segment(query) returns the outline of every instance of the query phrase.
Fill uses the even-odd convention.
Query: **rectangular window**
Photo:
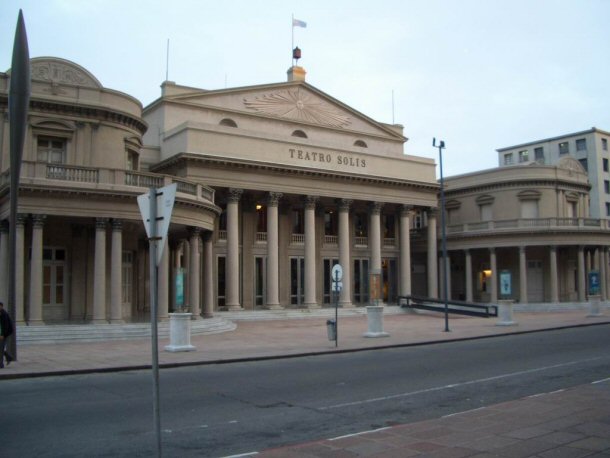
[[[522,200],[521,203],[521,218],[527,219],[531,219],[538,218],[538,201],[534,200]]]
[[[395,238],[395,216],[392,214],[384,214],[382,215],[384,234],[384,238]]]
[[[579,151],[586,151],[587,149],[586,143],[586,139],[577,139],[576,142],[576,150]]]
[[[610,181],[606,180],[604,180],[604,189],[606,194],[610,194]]]
[[[602,149],[606,151],[608,150],[608,148],[607,139],[603,138],[605,139],[602,139]]]
[[[521,150],[523,151],[519,151],[518,155],[519,161],[519,163],[528,162],[529,158],[529,155],[528,150]]]
[[[326,210],[324,216],[325,231],[325,235],[330,236],[338,236],[338,228],[337,213],[333,210]]]
[[[256,229],[258,233],[267,233],[267,211],[266,206],[260,204],[256,204],[256,213],[257,229]]]
[[[608,159],[604,158],[603,161],[603,170],[604,172],[608,172],[609,170],[609,163]]]
[[[46,137],[37,137],[37,161],[54,164],[61,164],[65,162],[66,141],[60,138]]]
[[[266,298],[266,258],[261,256],[255,256],[254,260],[255,262],[255,282],[254,286],[255,304],[257,306],[262,306],[265,304]]]
[[[610,203],[606,203],[605,205],[606,209],[606,216],[610,216]]]
[[[361,212],[357,212],[354,217],[355,237],[368,237],[368,214]]]
[[[217,301],[218,307],[224,307],[226,304],[226,256],[218,256],[217,261]]]
[[[513,154],[511,153],[509,153],[504,155],[504,165],[509,165],[513,164]]]
[[[484,205],[480,205],[481,222],[482,221],[491,221],[493,217],[492,214],[492,205],[490,204],[482,204]]]
[[[535,159],[538,162],[542,164],[544,164],[544,151],[543,147],[538,147],[534,149]]]
[[[292,234],[304,234],[304,209],[294,209],[292,213],[293,217]]]
[[[588,172],[588,162],[586,158],[584,159],[579,159],[580,164],[583,166],[584,170]]]
[[[562,142],[558,144],[559,150],[559,154],[569,154],[569,146],[568,142]]]
[[[127,170],[131,170],[136,171],[139,169],[139,157],[137,153],[132,151],[127,151]]]

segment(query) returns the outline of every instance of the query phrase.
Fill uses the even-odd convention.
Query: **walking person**
[[[0,361],[0,368],[4,368],[4,358],[6,358],[7,366],[14,359],[9,353],[7,349],[9,348],[7,344],[8,339],[13,333],[13,323],[8,313],[4,310],[4,306],[3,302],[0,302]]]

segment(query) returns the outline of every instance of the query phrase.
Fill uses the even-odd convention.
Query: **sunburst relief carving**
[[[293,91],[287,90],[263,95],[263,96],[244,99],[244,103],[247,107],[256,111],[270,115],[288,119],[326,125],[334,127],[345,127],[351,123],[349,116],[336,109],[326,102],[317,98],[305,92],[298,89]]]

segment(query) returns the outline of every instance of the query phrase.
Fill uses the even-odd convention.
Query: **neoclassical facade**
[[[522,304],[539,303],[583,302],[587,300],[586,275],[592,270],[599,270],[601,281],[601,295],[604,300],[608,297],[610,227],[607,219],[589,218],[589,192],[591,187],[586,172],[578,161],[566,156],[555,166],[546,166],[535,163],[525,165],[492,169],[451,177],[446,180],[447,245],[450,270],[448,291],[454,299],[495,303],[500,295],[499,276],[501,272],[508,272],[512,279],[512,288],[507,297]]]
[[[31,324],[67,322],[118,323],[148,319],[150,313],[148,243],[136,198],[151,188],[177,183],[177,196],[158,274],[160,318],[165,319],[170,311],[186,308],[197,318],[212,316],[216,311],[323,307],[334,303],[330,273],[336,263],[344,268],[338,303],[344,307],[367,305],[372,300],[371,275],[379,279],[379,300],[389,305],[408,293],[438,298],[441,282],[439,192],[434,160],[404,154],[403,126],[379,123],[307,83],[303,68],[291,67],[286,82],[209,91],[164,81],[159,98],[145,108],[131,96],[104,87],[90,72],[74,63],[58,58],[32,58],[32,92],[22,167],[17,220],[17,322]],[[565,157],[556,167],[533,164],[482,171],[446,179],[447,246],[449,251],[450,297],[479,302],[496,302],[499,297],[498,274],[508,271],[514,280],[510,297],[522,303],[585,301],[587,272],[594,269],[602,272],[602,297],[608,297],[610,231],[605,220],[589,218],[590,182],[579,162]],[[7,296],[8,260],[9,176],[8,72],[0,75],[0,300]]]
[[[71,321],[102,323],[117,323],[144,318],[149,306],[147,286],[147,243],[136,197],[147,192],[150,186],[158,187],[177,182],[178,190],[170,232],[171,239],[181,244],[165,251],[159,270],[160,297],[159,306],[161,316],[166,316],[170,307],[170,258],[183,252],[184,242],[211,233],[220,210],[215,204],[214,190],[205,185],[179,177],[143,172],[140,168],[142,137],[147,128],[140,102],[128,95],[103,87],[95,77],[82,67],[63,59],[42,57],[31,60],[32,90],[19,192],[19,206],[17,218],[17,286],[16,321],[34,324]],[[9,192],[9,136],[7,96],[11,71],[0,74],[0,145],[1,149],[0,206],[0,297],[7,298]],[[198,277],[199,273],[195,267],[190,274]]]
[[[382,301],[395,303],[397,296],[411,293],[411,232],[415,216],[436,208],[438,187],[433,160],[404,155],[402,126],[379,123],[354,110],[307,83],[299,66],[288,71],[288,82],[210,91],[164,82],[160,98],[144,109],[143,116],[149,127],[144,137],[143,155],[151,172],[178,176],[211,186],[216,192],[216,203],[224,211],[217,220],[212,238],[213,249],[205,255],[205,269],[212,268],[214,284],[207,297],[215,310],[298,307],[317,307],[332,304],[330,271],[335,263],[342,264],[344,273],[339,302],[344,307],[369,304],[369,275],[376,272],[382,276]],[[430,250],[428,271],[436,271],[436,225],[431,223],[432,243],[423,248]],[[437,290],[435,273],[430,278],[429,290]]]

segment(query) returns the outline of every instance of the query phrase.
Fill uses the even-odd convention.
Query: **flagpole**
[[[291,36],[292,34],[291,48],[290,52],[291,56],[294,48],[294,14],[292,14],[291,21]],[[291,61],[291,66],[294,66],[294,58],[292,58]]]

